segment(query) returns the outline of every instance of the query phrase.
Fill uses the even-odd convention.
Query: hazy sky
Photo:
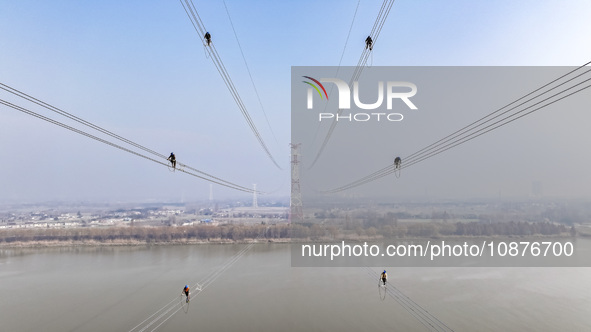
[[[415,165],[408,156],[460,129],[457,122],[463,119],[479,119],[577,67],[526,66],[449,66],[441,67],[419,66],[401,67],[370,67],[365,69],[359,81],[360,100],[367,103],[377,101],[376,82],[393,81],[412,82],[417,88],[417,93],[409,99],[417,109],[413,110],[399,100],[392,100],[392,109],[388,111],[385,100],[377,110],[363,110],[351,105],[351,111],[343,111],[324,153],[314,167],[309,167],[324,136],[315,138],[313,134],[320,123],[321,132],[326,132],[331,122],[324,119],[319,122],[319,115],[330,116],[338,109],[336,94],[327,103],[315,93],[314,106],[312,110],[306,108],[306,92],[309,87],[301,82],[302,76],[333,77],[337,67],[295,67],[292,83],[295,88],[292,94],[292,140],[302,143],[302,160],[305,167],[301,170],[301,184],[304,202],[316,201],[320,198],[315,191],[325,191],[345,185],[392,164],[396,156],[402,157],[402,165],[409,167],[402,170],[399,178],[391,175],[358,187],[339,192],[337,197],[363,197],[380,198],[384,201],[415,199],[419,197],[461,199],[470,198],[521,198],[531,195],[532,183],[539,183],[543,196],[579,197],[588,196],[591,177],[586,165],[591,164],[591,155],[583,152],[588,149],[589,135],[586,123],[591,119],[587,111],[591,100],[591,88],[533,113]],[[513,110],[509,107],[498,113],[499,117],[477,128],[484,128],[520,110],[533,111],[544,103],[535,104],[562,89],[556,90]],[[350,78],[355,67],[340,67],[339,77],[345,81]],[[587,79],[591,81],[591,72],[564,85],[570,87]],[[392,114],[399,121],[389,122],[384,114]],[[382,113],[381,120],[368,115],[375,112]],[[346,120],[351,113],[361,121]],[[331,83],[324,83],[328,91]],[[470,137],[464,133],[458,137]]]
[[[257,188],[278,195],[289,195],[290,89],[291,66],[337,66],[358,1],[225,1],[276,138],[271,134],[254,92],[222,1],[193,1],[255,123],[276,159],[283,165],[278,171],[262,151],[201,43],[179,1],[0,1],[0,81],[161,153],[175,152],[179,161],[219,177],[249,187],[256,182]],[[589,40],[591,3],[587,1],[400,1],[395,1],[371,60],[374,66],[403,66],[580,65],[591,60],[591,44]],[[179,173],[169,172],[166,168],[0,105],[0,202],[23,202],[57,200],[179,200],[208,199],[210,183]],[[454,184],[453,196],[494,195],[500,191],[518,195],[528,195],[532,180],[542,181],[547,195],[583,195],[591,182],[586,167],[588,163],[588,112],[580,110],[560,110],[560,115],[533,117],[508,128],[513,134],[499,130],[482,139],[495,142],[481,146],[506,159],[521,157],[520,168],[498,162],[504,177],[478,184],[475,180],[491,174],[483,165],[466,163],[468,153],[460,147],[404,175],[407,186],[445,197],[450,184]],[[342,64],[355,66],[381,5],[381,1],[361,1]],[[63,122],[61,117],[0,91],[0,97]],[[444,124],[451,132],[477,118],[469,114],[446,119]],[[215,198],[249,196],[213,185]],[[555,169],[535,170],[538,163],[551,163],[551,155],[561,152]],[[416,132],[417,137],[409,135],[407,152],[420,148],[415,142],[423,133]],[[479,142],[468,143],[471,149],[479,149]],[[463,168],[445,163],[458,160]],[[499,95],[499,104],[512,100]]]

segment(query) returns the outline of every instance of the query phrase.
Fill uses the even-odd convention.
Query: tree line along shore
[[[339,224],[303,222],[299,223],[267,225],[261,224],[239,224],[212,226],[208,225],[140,227],[114,227],[94,228],[90,227],[51,229],[8,229],[0,231],[0,246],[25,246],[29,244],[41,245],[45,243],[70,245],[83,244],[156,244],[179,243],[216,243],[239,242],[254,239],[276,242],[286,242],[290,240],[307,241],[364,240],[452,237],[533,236],[577,236],[576,227],[546,222],[511,222],[492,223],[472,222],[410,222],[375,225],[359,223],[345,223]]]

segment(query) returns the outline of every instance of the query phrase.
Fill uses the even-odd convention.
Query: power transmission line
[[[160,161],[140,153],[98,137],[76,128],[72,127],[53,119],[44,116],[23,107],[16,105],[5,100],[0,99],[0,104],[45,121],[92,139],[129,153],[169,168],[169,163]],[[249,193],[253,193],[253,190],[216,177],[208,178],[178,167],[176,170],[201,179],[232,189]],[[196,170],[198,173],[204,173],[200,171]]]
[[[372,48],[374,47],[376,42],[388,16],[395,0],[384,0],[373,27],[369,35],[372,40]],[[353,74],[349,82],[349,86],[352,86],[353,82],[359,79],[370,55],[371,52],[366,45],[356,66]],[[327,134],[324,139],[312,163],[309,168],[312,168],[320,158],[338,123],[336,119],[340,116],[343,110],[339,109],[335,118],[332,122]]]
[[[177,302],[179,298],[177,296],[143,321],[128,331],[131,332],[143,332],[148,330],[153,325],[159,322],[151,331],[155,331],[167,321],[173,317],[183,306],[182,299],[181,302]],[[204,280],[199,283],[196,283],[190,288],[198,290],[190,293],[191,300],[197,296],[207,288],[220,276],[231,267],[253,247],[257,239],[265,234],[261,234],[244,248],[238,252],[219,268],[209,274]]]
[[[386,293],[407,311],[411,315],[430,331],[449,332],[453,332],[453,330],[443,322],[398,289],[395,285],[388,281],[386,286],[384,285]],[[369,267],[365,267],[366,272],[375,280],[377,276],[378,282],[378,288],[383,286],[379,285],[380,279],[380,275]]]
[[[407,161],[439,146],[475,128],[476,127],[488,122],[518,107],[543,95],[543,94],[561,86],[585,74],[590,71],[590,69],[564,82],[545,92],[539,94],[506,111],[479,124],[482,121],[494,115],[526,98],[543,89],[555,83],[573,73],[583,68],[589,64],[591,64],[591,62],[588,62],[542,86],[514,101],[479,119],[462,128],[431,144],[406,157]]]
[[[230,77],[215,47],[215,44],[211,41],[207,42],[204,36],[207,31],[194,5],[192,0],[180,0],[181,3],[194,28],[198,33],[203,45],[206,49],[219,73],[250,128],[259,143],[267,155],[275,165],[277,168],[282,169],[273,157],[253,121],[250,115]]]
[[[233,31],[235,37],[241,53],[243,59],[250,79],[252,84],[260,106],[263,112],[266,122],[271,133],[276,143],[278,144],[278,142],[274,132],[271,126],[264,107],[257,89],[255,84],[249,67],[247,62],[239,40],[232,20],[227,6],[225,0],[223,2],[223,3]]]
[[[14,95],[45,108],[51,111],[91,128],[142,150],[150,153],[163,159],[167,160],[166,156],[151,149],[125,138],[99,126],[76,116],[50,104],[44,102],[21,91],[0,82],[0,89],[4,90]],[[179,162],[176,163],[182,168],[186,168],[221,182],[224,182],[233,186],[236,184],[234,184],[192,167]],[[245,189],[249,188],[243,187]]]
[[[451,134],[402,159],[404,163],[402,167],[398,168],[392,164],[385,167],[357,180],[337,188],[325,191],[325,193],[334,193],[360,186],[369,182],[374,181],[402,169],[404,169],[435,156],[452,148],[465,143],[510,123],[540,110],[555,103],[587,89],[591,84],[583,85],[591,81],[591,77],[567,87],[562,90],[521,109],[517,109],[526,104],[544,96],[564,85],[591,72],[591,68],[547,90],[540,93],[501,113],[498,113],[508,107],[517,103],[541,90],[578,71],[590,64],[589,62],[565,74],[499,109]],[[510,112],[515,111],[494,122],[487,125],[486,124],[501,116]],[[490,117],[495,114],[496,116]]]
[[[337,68],[336,72],[334,77],[337,77],[341,67],[342,60],[344,56],[346,49],[350,36],[360,4],[360,0],[358,0],[356,8],[353,17],[347,36],[339,62]],[[312,140],[312,144],[314,144],[318,135],[320,128],[320,122],[319,122],[316,128],[316,130],[314,136]],[[334,84],[332,84],[328,94],[328,98],[332,96],[332,92],[334,88]],[[324,110],[323,112],[325,112],[328,105],[328,103],[325,103]]]

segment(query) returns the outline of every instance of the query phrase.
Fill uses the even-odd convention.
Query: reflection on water
[[[28,249],[0,249],[0,331],[128,331],[171,301],[180,301],[180,291],[185,284],[195,284],[219,269],[246,245],[215,245]],[[257,244],[229,269],[161,326],[160,331],[216,330],[231,331],[361,331],[423,331],[428,330],[390,296],[382,300],[374,279],[362,268],[291,268],[289,244]],[[591,325],[591,289],[586,285],[591,276],[591,268],[402,268],[388,267],[388,274],[392,284],[455,331],[548,331],[563,330],[586,331]]]

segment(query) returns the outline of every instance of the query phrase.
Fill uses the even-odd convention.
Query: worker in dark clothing
[[[176,168],[176,159],[174,153],[171,153],[169,157],[166,159],[170,161],[173,168]]]
[[[205,41],[206,39],[207,46],[210,46],[211,42],[211,36],[209,32],[205,32],[207,33],[204,35]]]
[[[366,43],[366,49],[369,49],[371,51],[373,48],[373,41],[371,37],[369,36],[368,36],[365,41]]]
[[[188,303],[190,299],[189,297],[190,291],[188,284],[187,286],[186,284],[182,292],[186,295],[186,302]]]

